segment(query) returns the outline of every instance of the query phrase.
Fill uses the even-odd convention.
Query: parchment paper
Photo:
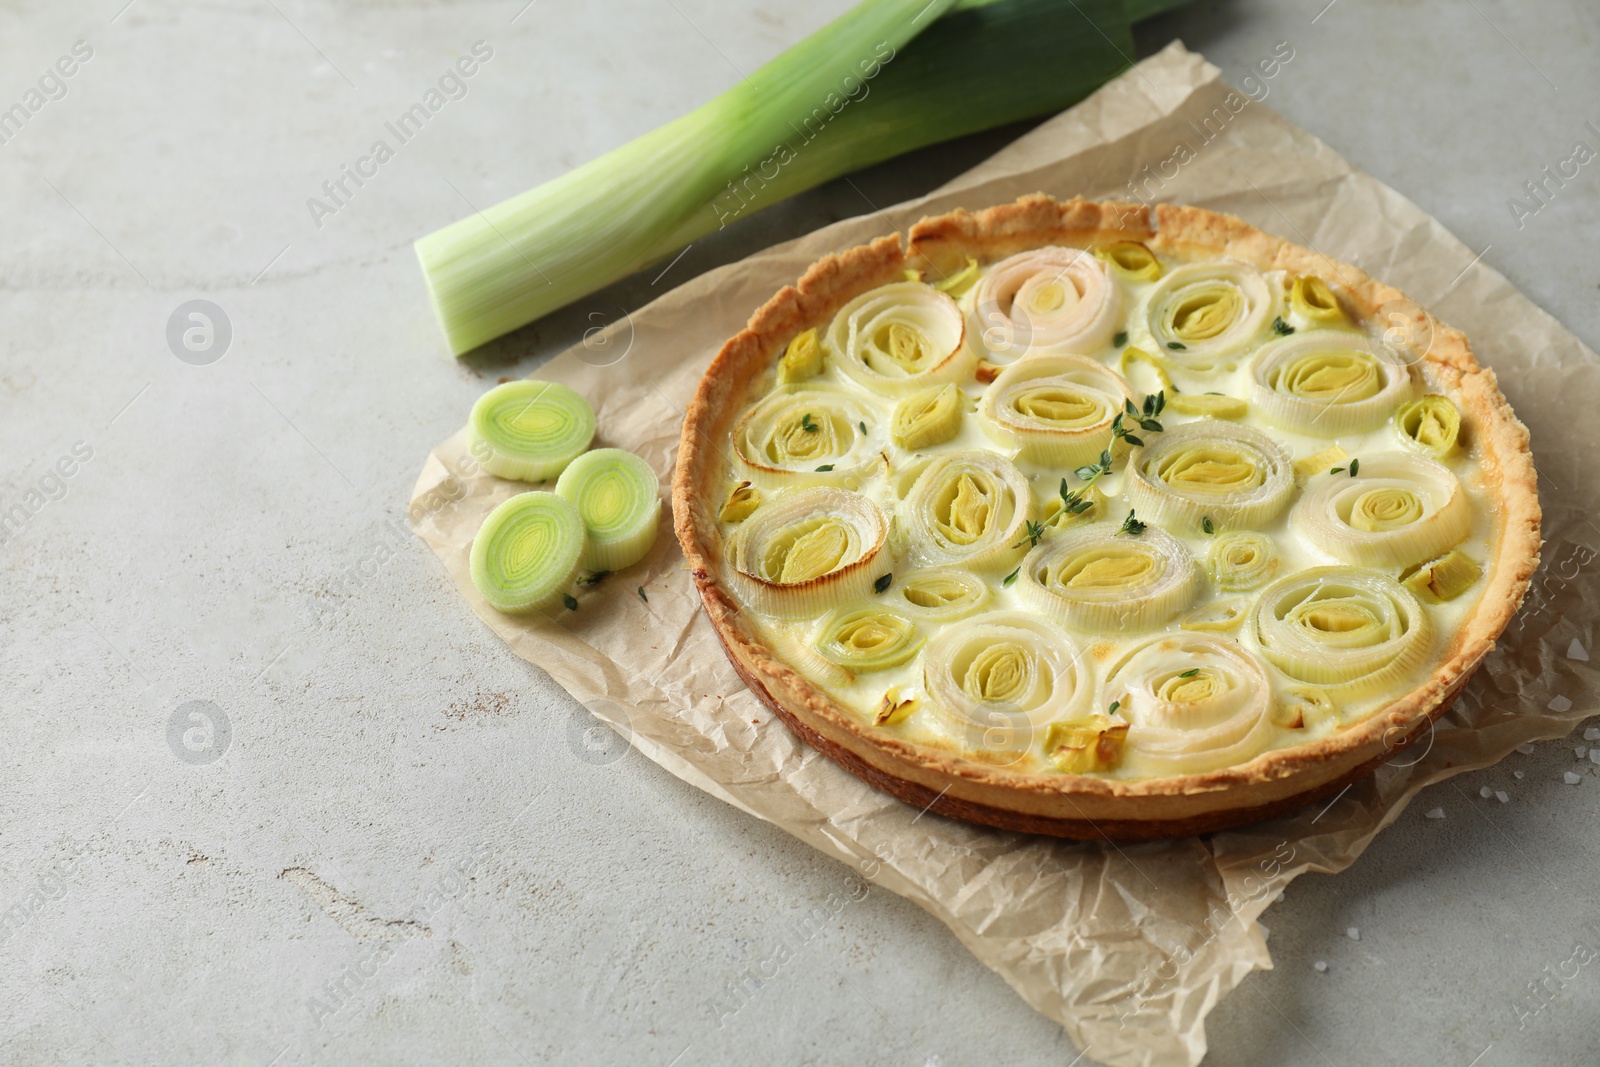
[[[1222,81],[1218,70],[1176,43],[925,199],[875,210],[699,277],[540,368],[538,377],[567,383],[592,400],[600,426],[597,443],[636,451],[669,483],[682,413],[710,356],[762,302],[819,256],[904,228],[921,216],[959,207],[976,209],[1029,193],[1158,199],[1219,209],[1369,271],[1466,332],[1532,431],[1545,514],[1543,562],[1526,606],[1452,712],[1426,738],[1329,803],[1233,833],[1133,846],[1071,843],[979,828],[921,813],[865,785],[797,741],[738,681],[707,622],[668,525],[646,562],[581,593],[581,608],[554,622],[510,619],[488,608],[475,593],[468,572],[469,545],[482,518],[497,502],[525,488],[478,473],[459,433],[433,450],[416,485],[410,519],[487,625],[654,761],[699,788],[782,828],[940,917],[971,951],[1099,1062],[1111,1065],[1193,1065],[1205,1054],[1204,1017],[1250,970],[1272,966],[1257,918],[1288,882],[1305,870],[1340,871],[1429,783],[1495,762],[1524,741],[1563,736],[1600,706],[1596,674],[1588,662],[1595,612],[1566,610],[1600,600],[1596,558],[1600,488],[1560,464],[1592,452],[1600,373],[1595,355],[1411,202],[1346,163],[1327,146]]]

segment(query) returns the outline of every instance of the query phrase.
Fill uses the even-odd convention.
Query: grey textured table
[[[79,0],[0,12],[0,108],[39,102],[0,149],[0,512],[0,715],[0,1059],[7,1063],[752,1063],[882,1064],[1072,1063],[1078,1052],[926,914],[881,890],[859,893],[847,869],[683,784],[626,748],[479,625],[402,519],[418,463],[497,375],[525,373],[592,323],[659,292],[648,277],[628,281],[494,348],[489,365],[455,365],[444,356],[409,244],[417,235],[573,167],[706,99],[846,5],[651,0],[588,7],[559,0],[399,0],[334,7],[290,0],[192,6],[166,0]],[[1302,877],[1267,915],[1277,969],[1250,977],[1212,1016],[1216,1064],[1594,1064],[1600,968],[1575,946],[1600,946],[1594,827],[1600,786],[1572,739],[1431,789],[1344,875]],[[1507,202],[1582,142],[1600,148],[1596,13],[1580,0],[1513,5],[1507,0],[1201,2],[1140,29],[1142,53],[1178,35],[1237,80],[1283,39],[1297,50],[1266,101],[1420,203],[1586,340],[1600,345],[1600,164],[1589,164],[1519,219]],[[865,208],[860,192],[839,182],[697,244],[658,286]],[[306,206],[481,39],[492,52],[428,126],[330,213]],[[1015,129],[920,153],[855,179],[880,204],[925,191],[1002,145]],[[200,367],[173,357],[168,318],[196,298],[218,304],[232,330],[222,359]],[[735,1017],[718,1021],[716,1003],[770,954],[784,925],[820,906],[830,917]]]

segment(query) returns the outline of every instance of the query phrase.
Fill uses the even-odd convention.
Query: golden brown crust
[[[875,785],[915,804],[933,796],[932,810],[973,821],[1069,837],[1149,838],[1216,830],[1291,809],[1369,772],[1445,710],[1511,620],[1538,564],[1540,512],[1528,435],[1501,394],[1492,371],[1478,365],[1463,334],[1435,321],[1397,290],[1346,265],[1262,232],[1237,218],[1191,207],[1067,201],[1036,195],[974,213],[959,211],[919,221],[911,230],[909,249],[892,236],[818,261],[799,282],[775,295],[713,359],[688,410],[673,485],[675,529],[710,617],[733,663],[759,697],[818,749]],[[1267,752],[1240,766],[1206,773],[1131,781],[1009,771],[889,736],[862,723],[777,657],[753,631],[720,581],[716,515],[719,448],[748,393],[796,332],[826,320],[855,295],[900,277],[907,267],[944,272],[973,257],[984,263],[1048,243],[1088,244],[1121,239],[1138,240],[1173,258],[1229,256],[1262,268],[1317,274],[1330,282],[1346,307],[1365,319],[1382,315],[1427,341],[1417,369],[1435,388],[1453,394],[1463,409],[1463,431],[1476,447],[1486,486],[1497,502],[1498,533],[1484,591],[1430,678],[1359,725],[1313,743]]]

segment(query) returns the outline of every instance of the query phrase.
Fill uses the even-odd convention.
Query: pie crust
[[[1068,838],[1140,840],[1213,831],[1270,818],[1334,794],[1421,739],[1468,681],[1522,602],[1540,550],[1540,509],[1527,430],[1514,416],[1490,370],[1478,365],[1463,334],[1434,320],[1398,291],[1346,265],[1262,232],[1237,218],[1187,206],[1056,200],[1035,195],[973,213],[961,211],[923,219],[910,229],[908,248],[892,235],[821,259],[761,307],[712,360],[687,411],[672,490],[675,529],[710,619],[735,669],[761,701],[808,743],[863,780],[919,808],[965,821]],[[1013,771],[876,729],[790,665],[763,639],[726,582],[718,517],[730,481],[726,446],[735,423],[763,391],[789,340],[810,327],[825,331],[836,312],[855,297],[921,269],[954,274],[972,257],[985,266],[1022,251],[1055,244],[1092,249],[1120,239],[1142,242],[1161,257],[1196,260],[1233,259],[1263,270],[1338,279],[1342,303],[1362,320],[1389,321],[1398,313],[1430,340],[1417,368],[1432,391],[1444,391],[1461,409],[1463,435],[1471,439],[1491,528],[1481,594],[1447,641],[1435,648],[1432,674],[1355,725],[1301,745],[1269,749],[1239,765],[1206,772],[1124,780],[1093,775]]]

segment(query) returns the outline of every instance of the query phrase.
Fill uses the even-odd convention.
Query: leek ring
[[[1167,528],[1190,533],[1199,533],[1206,519],[1228,528],[1257,528],[1271,523],[1287,508],[1294,489],[1294,467],[1288,453],[1267,435],[1251,427],[1207,421],[1186,424],[1165,432],[1153,443],[1135,449],[1129,457],[1127,491],[1129,502],[1138,513]]]
[[[1011,566],[1021,554],[1021,546],[1027,543],[1024,532],[1032,504],[1029,480],[1008,458],[986,450],[965,450],[939,455],[926,465],[913,483],[897,516],[907,539],[909,552],[920,564],[929,566],[959,564],[983,571]]]
[[[984,394],[979,406],[981,428],[992,441],[1017,452],[1022,461],[1069,469],[1094,461],[1103,451],[1113,446],[1113,421],[1135,397],[1120,375],[1093,359],[1069,355],[1032,355],[1005,368]]]
[[[924,688],[933,708],[959,733],[965,750],[995,763],[1014,764],[1039,747],[1051,720],[1076,717],[1086,711],[1092,688],[1088,662],[1071,638],[1052,623],[1022,612],[998,611],[980,615],[957,627],[944,628],[925,647],[922,658]]]
[[[1432,629],[1427,614],[1417,598],[1393,579],[1376,571],[1344,566],[1311,568],[1279,579],[1261,593],[1253,613],[1250,632],[1267,659],[1292,680],[1321,687],[1334,697],[1363,697],[1394,690],[1422,660],[1431,645]]]
[[[519,614],[548,611],[559,605],[577,576],[585,546],[584,522],[575,506],[555,493],[534,491],[518,494],[501,503],[486,516],[473,541],[469,561],[472,580],[483,599],[503,614]]]
[[[974,293],[974,326],[991,363],[1003,366],[1026,354],[1093,354],[1109,346],[1121,318],[1121,295],[1104,262],[1089,252],[1073,248],[1050,246],[1016,254],[991,266],[978,283]]]
[[[1095,633],[1127,633],[1165,624],[1194,601],[1199,589],[1199,571],[1183,543],[1155,526],[1138,536],[1122,535],[1112,523],[1099,523],[1056,533],[1031,550],[1021,565],[1019,588],[1026,603],[1070,629]]]
[[[1472,514],[1466,494],[1455,475],[1439,463],[1414,454],[1397,452],[1375,455],[1360,465],[1357,478],[1344,471],[1312,476],[1290,519],[1315,545],[1350,563],[1370,567],[1404,567],[1431,559],[1465,540],[1471,532]]]
[[[966,340],[965,318],[951,297],[921,282],[903,281],[881,286],[851,300],[834,317],[826,333],[827,349],[841,371],[860,386],[879,394],[899,396],[933,384],[961,380],[971,373],[976,358]]]
[[[588,448],[595,431],[595,414],[586,399],[565,385],[529,379],[504,383],[488,391],[473,405],[468,423],[471,452],[488,472],[503,478],[528,482],[543,481],[560,473],[570,462]]]
[[[1237,261],[1181,265],[1166,275],[1148,296],[1145,315],[1147,327],[1166,358],[1187,371],[1200,373],[1213,370],[1237,356],[1266,329],[1280,306],[1277,295],[1259,270]]]
[[[1251,403],[1269,422],[1291,431],[1325,437],[1335,437],[1375,430],[1412,394],[1410,371],[1397,355],[1384,346],[1370,347],[1354,335],[1342,332],[1312,333],[1288,336],[1262,346],[1252,361],[1250,372]]]
[[[883,552],[889,525],[881,510],[863,495],[835,488],[818,487],[790,491],[758,507],[725,542],[731,584],[744,603],[760,613],[779,619],[813,618],[840,604],[868,597],[879,574],[875,562]]]
[[[1242,764],[1268,747],[1271,739],[1272,691],[1264,662],[1233,640],[1202,632],[1156,636],[1129,649],[1110,670],[1100,703],[1106,707],[1115,702],[1118,713],[1130,723],[1124,745],[1122,765],[1128,770],[1149,775],[1194,774]]]
[[[582,566],[596,572],[621,570],[638,562],[646,555],[656,539],[661,505],[656,474],[643,459],[622,449],[595,449],[577,458],[561,473],[554,492],[572,503],[577,509],[588,533]]]

